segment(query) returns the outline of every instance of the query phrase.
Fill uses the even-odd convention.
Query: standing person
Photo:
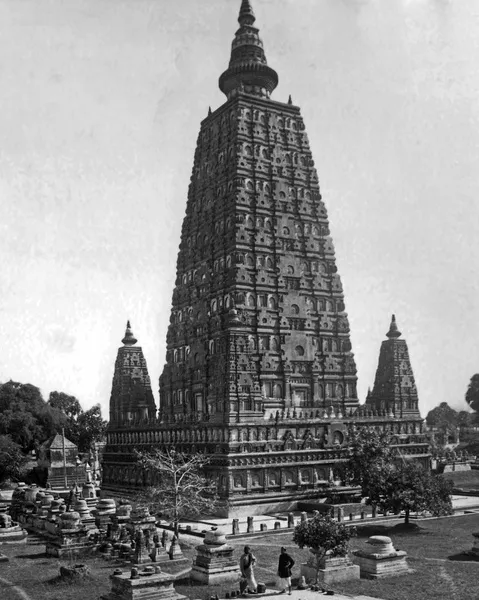
[[[292,573],[292,567],[294,566],[295,562],[287,552],[285,547],[281,547],[281,552],[279,557],[278,568],[278,575],[281,579],[283,590],[277,593],[281,594],[286,592],[286,586],[288,589],[288,594],[291,595],[292,591],[291,577]]]
[[[257,593],[257,584],[255,579],[254,572],[253,568],[256,562],[255,556],[253,555],[249,546],[244,546],[244,553],[241,557],[240,562],[240,568],[242,576],[246,579],[247,587],[247,591],[254,594]]]

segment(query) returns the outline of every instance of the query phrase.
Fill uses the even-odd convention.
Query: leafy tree
[[[396,513],[404,511],[405,515],[405,523],[408,524],[411,512],[429,511],[433,516],[440,516],[452,513],[452,505],[450,496],[452,491],[452,482],[445,479],[440,475],[433,475],[430,471],[423,468],[417,463],[409,461],[399,465],[390,465],[384,470],[382,479],[376,481],[377,485],[370,490],[371,495],[369,501],[384,510]]]
[[[19,445],[24,452],[28,451],[33,449],[52,435],[60,428],[63,418],[62,414],[48,405],[44,400],[39,389],[31,384],[23,384],[18,382],[10,381],[0,385],[0,435],[10,435],[13,442]]]
[[[101,441],[105,434],[107,423],[102,417],[100,404],[97,404],[79,415],[77,423],[79,436],[78,437],[78,447],[80,452],[87,452],[92,448],[94,443]]]
[[[78,446],[80,435],[78,423],[79,417],[83,411],[81,406],[77,398],[62,392],[54,391],[49,394],[48,404],[51,408],[55,409],[63,415],[62,426],[66,438]],[[61,429],[56,432],[60,433]]]
[[[1,483],[7,480],[13,480],[18,481],[24,477],[28,460],[23,453],[21,447],[16,443],[12,439],[9,435],[0,435],[0,483]]]
[[[342,471],[341,475],[344,481],[350,485],[356,485],[361,487],[362,495],[366,497],[371,496],[372,490],[375,489],[383,476],[384,471],[393,463],[395,455],[395,451],[390,445],[391,438],[388,432],[379,432],[371,429],[362,429],[352,433],[349,443],[349,459],[342,467]]]
[[[78,446],[79,452],[88,452],[91,448],[93,443],[99,441],[103,438],[106,428],[107,422],[102,419],[100,405],[98,404],[85,411],[82,408],[80,403],[76,397],[60,392],[55,391],[50,393],[48,403],[51,407],[60,411],[64,416],[64,420],[63,427],[66,438],[73,442]]]
[[[457,416],[457,423],[458,427],[470,427],[474,425],[475,418],[474,414],[467,411],[460,411]]]
[[[474,374],[471,378],[468,388],[466,392],[465,399],[468,404],[475,412],[479,412],[479,374]]]
[[[78,401],[76,397],[66,394],[62,392],[52,391],[49,396],[48,403],[51,407],[58,409],[67,416],[67,418],[76,420],[83,411],[79,401]]]
[[[173,521],[175,534],[179,534],[179,523],[182,518],[193,518],[213,512],[219,503],[216,482],[209,480],[206,476],[204,470],[210,460],[201,454],[186,454],[169,449],[163,450],[155,449],[151,452],[137,453],[138,463],[145,471],[145,476],[155,483],[138,496],[138,503],[148,505],[151,511],[155,513],[160,513]]]
[[[323,560],[327,554],[332,557],[343,557],[347,555],[349,541],[356,533],[355,528],[348,528],[343,524],[336,521],[329,515],[318,514],[306,521],[303,521],[296,526],[293,535],[293,542],[301,548],[308,547],[315,557],[316,577],[317,582],[320,568]]]
[[[445,432],[448,431],[453,431],[458,426],[458,415],[457,411],[450,407],[446,402],[442,402],[428,413],[426,417],[426,422],[429,427],[433,427]]]

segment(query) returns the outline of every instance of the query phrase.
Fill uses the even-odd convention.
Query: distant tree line
[[[0,482],[6,479],[20,479],[26,462],[26,455],[33,450],[37,450],[40,445],[54,435],[64,430],[66,437],[78,446],[79,452],[88,452],[94,443],[101,440],[105,432],[107,422],[102,418],[100,405],[96,405],[85,411],[75,397],[61,392],[51,392],[46,402],[38,388],[31,384],[9,381],[0,385]]]

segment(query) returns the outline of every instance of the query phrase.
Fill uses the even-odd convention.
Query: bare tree
[[[204,470],[210,460],[202,454],[186,454],[170,449],[161,450],[155,449],[150,452],[137,452],[138,462],[149,475],[149,479],[153,483],[138,495],[138,503],[147,504],[152,512],[160,513],[173,521],[175,533],[178,537],[180,520],[184,518],[196,518],[203,514],[210,514],[217,508],[219,501],[216,482],[207,477]]]

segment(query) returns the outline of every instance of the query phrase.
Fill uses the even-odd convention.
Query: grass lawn
[[[472,548],[473,541],[472,532],[479,531],[479,514],[460,517],[428,520],[415,523],[408,529],[403,526],[373,525],[358,527],[358,536],[351,541],[351,549],[363,548],[369,535],[389,535],[397,549],[405,550],[408,554],[408,562],[414,573],[377,581],[359,580],[335,586],[336,591],[352,595],[359,594],[391,600],[474,600],[479,598],[479,563],[462,554]],[[3,545],[0,550],[10,558],[9,562],[0,564],[0,577],[20,586],[34,600],[97,600],[110,590],[109,576],[115,568],[129,569],[117,562],[96,558],[77,561],[87,563],[91,571],[90,577],[77,584],[58,582],[59,566],[69,562],[48,558],[44,555],[45,543],[38,538],[32,537],[26,545]],[[293,573],[298,576],[301,562],[305,562],[309,554],[309,550],[301,550],[293,545],[290,534],[267,535],[238,540],[232,543],[236,550],[235,554],[239,560],[241,548],[246,544],[250,545],[257,558],[256,576],[258,580],[272,587],[276,584],[276,570],[280,546],[284,545],[297,562]],[[235,585],[212,587],[181,581],[176,584],[176,590],[192,599],[208,600],[215,593],[224,598],[225,592],[237,589]],[[16,600],[17,595],[0,584],[0,599],[5,600]],[[184,554],[191,559],[195,556],[194,546],[200,542],[194,542],[190,545],[182,545]]]

